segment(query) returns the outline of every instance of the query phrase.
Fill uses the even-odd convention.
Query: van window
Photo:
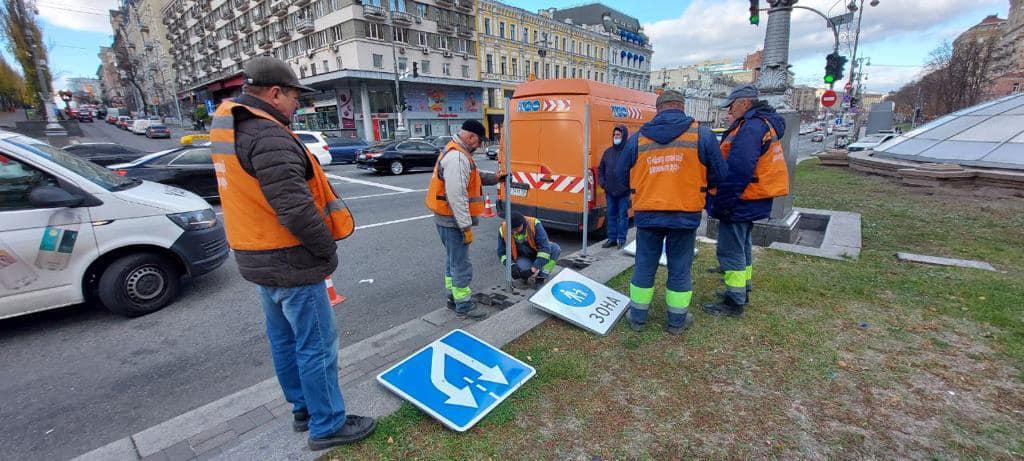
[[[51,161],[109,191],[122,190],[142,183],[134,179],[120,176],[108,169],[35,139],[23,136],[9,137],[7,141],[14,145],[37,154],[41,157]]]
[[[33,208],[29,202],[29,194],[35,188],[41,186],[57,186],[57,181],[49,175],[31,166],[22,163],[0,153],[0,211],[27,209]]]

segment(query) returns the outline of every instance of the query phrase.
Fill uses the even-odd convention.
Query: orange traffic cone
[[[485,201],[485,210],[482,217],[489,218],[493,218],[497,217],[495,212],[495,208],[488,194]]]
[[[325,284],[328,295],[332,306],[335,306],[344,302],[346,299],[345,297],[338,294],[335,289],[331,276],[327,276],[325,280]]]

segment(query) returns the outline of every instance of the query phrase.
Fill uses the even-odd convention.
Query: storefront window
[[[340,125],[337,110],[337,106],[333,105],[332,106],[318,107],[311,111],[307,109],[296,115],[296,120],[303,129],[313,131],[340,130]]]

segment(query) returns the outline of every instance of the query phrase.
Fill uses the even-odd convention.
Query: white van
[[[198,276],[219,268],[227,258],[229,251],[223,226],[208,203],[194,194],[171,186],[119,176],[112,171],[32,138],[0,131],[0,319],[91,301],[98,301],[115,313],[130,316],[142,315],[161,309],[175,299],[183,276]]]
[[[147,119],[137,119],[132,121],[131,125],[129,126],[129,130],[133,133],[138,135],[145,134],[146,130],[153,122],[153,120]]]

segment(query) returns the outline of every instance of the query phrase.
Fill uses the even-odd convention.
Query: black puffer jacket
[[[274,287],[291,287],[320,283],[335,270],[338,264],[337,247],[315,204],[307,183],[313,176],[313,169],[304,146],[279,125],[271,121],[249,115],[243,111],[237,111],[235,120],[236,152],[242,168],[257,179],[265,197],[277,215],[278,222],[286,228],[300,241],[301,245],[284,249],[260,251],[234,251],[242,278],[257,284]],[[286,125],[290,122],[271,106],[252,96],[244,95],[236,99],[236,103],[262,109]]]

